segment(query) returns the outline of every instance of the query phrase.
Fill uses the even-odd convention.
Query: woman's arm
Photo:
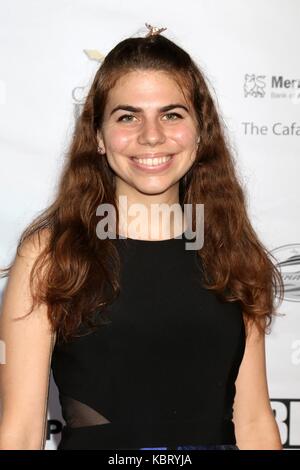
[[[237,446],[242,450],[282,450],[281,440],[279,431],[270,403],[267,381],[266,370],[265,347],[265,335],[259,333],[257,326],[253,324],[247,338],[244,356],[241,364],[236,382],[236,393],[234,404],[233,420],[235,427]]]
[[[1,405],[0,434],[0,450],[14,449],[39,450],[43,448],[48,388],[49,370],[52,337],[46,311],[46,306],[40,306],[24,319],[13,321],[15,317],[23,316],[28,312],[31,305],[31,298],[29,290],[29,276],[31,268],[39,251],[38,246],[32,242],[26,242],[22,248],[21,257],[17,255],[8,279],[2,303],[0,322],[0,338],[5,344],[5,362],[0,365],[0,395]]]

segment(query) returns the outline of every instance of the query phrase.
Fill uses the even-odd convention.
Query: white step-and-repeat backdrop
[[[99,57],[104,56],[119,41],[137,33],[146,23],[169,28],[163,34],[187,50],[206,74],[214,91],[236,153],[237,165],[247,188],[249,209],[252,222],[265,245],[272,251],[281,267],[285,283],[285,299],[280,309],[285,315],[276,319],[270,335],[266,337],[268,378],[270,397],[285,448],[300,448],[300,311],[299,307],[300,225],[299,171],[300,167],[300,70],[299,52],[300,32],[300,0],[272,0],[244,2],[237,0],[200,0],[183,2],[179,0],[151,1],[53,0],[1,1],[0,28],[1,65],[0,70],[0,153],[1,157],[0,188],[1,207],[0,258],[2,266],[10,261],[14,254],[18,237],[23,229],[50,201],[80,107],[99,65]],[[59,441],[63,421],[60,411],[57,389],[51,375],[46,449],[55,449]],[[0,286],[2,293],[6,280],[2,280]]]

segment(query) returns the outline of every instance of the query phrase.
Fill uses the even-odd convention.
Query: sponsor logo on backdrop
[[[244,135],[251,136],[265,136],[271,133],[275,136],[300,136],[300,126],[296,122],[286,123],[280,122],[276,122],[271,125],[263,125],[256,123],[252,121],[245,121],[241,123],[243,128]]]
[[[284,399],[282,398],[278,399],[272,398],[270,402],[279,428],[281,439],[282,444],[285,449],[300,449],[300,435],[299,431],[300,419],[300,399]]]
[[[245,74],[244,89],[244,96],[246,97],[250,96],[255,97],[264,97],[265,95],[265,91],[266,83],[265,79],[266,77],[265,75]]]
[[[259,74],[245,74],[243,87],[245,99],[258,98],[283,99],[292,104],[300,104],[300,79],[294,78],[287,78],[281,75],[276,76],[271,74],[270,76]],[[243,134],[249,136],[265,136],[271,134],[275,136],[300,136],[300,123],[296,122],[285,122],[279,121],[268,124],[261,123],[250,121],[242,122]]]
[[[244,79],[244,97],[247,98],[253,97],[254,98],[261,98],[268,97],[274,99],[285,99],[290,100],[294,103],[300,103],[300,78],[292,77],[285,77],[281,75],[273,75],[251,74],[245,74]]]
[[[296,302],[300,302],[300,244],[287,244],[289,245],[284,245],[275,249],[271,250],[271,252],[277,260],[277,266],[280,270],[283,279],[284,285],[284,300]]]

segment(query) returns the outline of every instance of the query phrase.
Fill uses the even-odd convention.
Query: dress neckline
[[[156,240],[142,239],[137,239],[129,237],[118,237],[118,239],[127,240],[128,240],[131,242],[141,244],[139,243],[146,244],[152,243],[157,244],[163,244],[177,240],[180,240],[185,239],[185,232],[182,232],[182,233],[175,237],[174,237],[167,239]]]

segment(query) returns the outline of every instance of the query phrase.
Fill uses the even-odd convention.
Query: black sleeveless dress
[[[236,379],[245,348],[245,331],[241,305],[237,302],[222,302],[210,291],[202,286],[202,264],[196,250],[187,250],[185,243],[190,241],[183,234],[175,238],[157,241],[130,239],[115,239],[122,260],[121,278],[121,292],[117,299],[106,308],[111,321],[89,334],[74,338],[70,342],[54,346],[51,363],[54,380],[58,388],[62,414],[66,424],[63,428],[58,450],[77,449],[193,449],[202,448],[237,449],[232,414]]]

